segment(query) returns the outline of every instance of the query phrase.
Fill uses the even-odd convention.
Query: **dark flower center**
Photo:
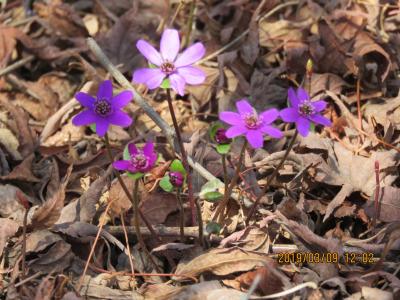
[[[142,153],[138,153],[133,156],[131,156],[131,162],[135,169],[136,168],[138,170],[143,170],[147,168],[149,163],[148,160],[147,156],[146,156]]]
[[[110,103],[107,100],[103,99],[99,99],[95,101],[94,106],[94,110],[97,115],[104,117],[109,115],[112,111],[112,107]]]
[[[315,112],[315,110],[311,102],[309,101],[305,101],[300,104],[299,103],[298,110],[299,114],[303,116],[309,116],[314,114]]]
[[[223,128],[219,128],[216,132],[214,137],[216,142],[219,144],[226,144],[230,143],[230,139],[226,136],[226,130]]]
[[[258,129],[262,123],[262,119],[260,118],[259,117],[256,112],[252,112],[254,113],[249,113],[245,114],[243,119],[244,119],[245,126],[249,129]]]
[[[175,71],[176,69],[173,63],[168,61],[166,61],[162,63],[160,67],[161,71],[166,74],[169,75]]]

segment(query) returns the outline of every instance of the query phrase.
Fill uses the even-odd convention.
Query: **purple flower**
[[[293,88],[289,88],[288,92],[288,96],[291,106],[290,108],[287,108],[280,111],[280,115],[282,119],[286,122],[295,122],[298,131],[303,137],[307,136],[310,130],[310,126],[311,122],[322,125],[327,126],[331,126],[331,121],[320,114],[327,107],[327,102],[322,100],[316,101],[310,101],[309,96],[305,90],[301,88],[297,88],[297,94]]]
[[[150,63],[156,66],[156,68],[144,68],[135,71],[133,75],[133,81],[146,84],[149,89],[153,89],[159,87],[167,76],[169,80],[172,88],[179,94],[183,96],[186,83],[196,85],[203,83],[205,79],[205,74],[201,69],[191,66],[205,55],[205,47],[199,42],[194,44],[185,50],[182,54],[178,55],[180,44],[180,38],[177,30],[171,29],[166,29],[162,35],[160,45],[160,52],[147,42],[143,40],[139,40],[136,45],[138,49],[146,58]]]
[[[118,170],[122,170],[127,171],[131,173],[143,173],[148,171],[153,168],[157,159],[157,155],[154,149],[154,144],[151,142],[147,142],[143,148],[144,149],[139,149],[132,143],[128,144],[128,151],[130,156],[130,160],[121,160],[113,162],[113,167]]]
[[[219,144],[228,144],[232,141],[226,136],[226,129],[222,128],[218,128],[216,132],[214,137],[215,141]]]
[[[226,136],[229,138],[233,138],[240,135],[245,135],[248,141],[253,148],[261,148],[263,145],[263,135],[267,134],[275,138],[281,138],[283,135],[281,131],[269,125],[278,118],[279,114],[278,109],[270,109],[258,114],[253,107],[249,104],[247,100],[244,99],[235,103],[239,113],[226,111],[219,114],[219,119],[233,126],[226,131]]]
[[[73,118],[72,123],[76,126],[81,126],[85,125],[96,124],[96,133],[102,138],[106,133],[110,124],[125,127],[129,126],[132,122],[132,120],[129,115],[121,110],[124,107],[133,99],[133,94],[129,91],[124,91],[113,97],[113,88],[110,80],[105,80],[100,84],[96,98],[84,92],[79,92],[74,96],[86,109],[84,110]]]
[[[169,176],[171,184],[176,187],[181,187],[183,184],[184,180],[184,176],[179,172],[169,172]]]

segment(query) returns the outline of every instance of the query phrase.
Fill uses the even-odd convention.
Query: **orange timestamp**
[[[343,259],[344,264],[355,264],[359,263],[364,264],[373,264],[376,260],[373,253],[365,252],[361,253],[353,252],[344,252],[342,256],[335,252],[326,252],[322,253],[316,252],[285,252],[277,254],[278,264],[288,264],[292,263],[296,264],[313,263],[339,263]]]

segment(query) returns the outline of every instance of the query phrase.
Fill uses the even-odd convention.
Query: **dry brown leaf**
[[[27,157],[18,165],[13,169],[11,173],[5,176],[1,176],[0,178],[3,180],[16,180],[30,182],[39,182],[40,180],[33,174],[31,169],[32,167],[32,163],[35,158],[35,156],[33,153]]]
[[[388,186],[380,189],[378,201],[379,201],[379,220],[383,222],[394,222],[400,220],[400,189],[396,187]],[[365,203],[364,209],[367,215],[372,219],[375,215],[375,205],[374,194],[366,204]]]
[[[0,26],[0,67],[3,68],[6,66],[16,45],[16,42],[19,36],[23,34],[19,29],[11,27],[5,26]]]
[[[18,151],[19,146],[19,142],[12,132],[12,131],[7,128],[0,128],[0,144],[2,144],[9,154],[16,160],[21,160],[21,155]]]
[[[249,252],[235,248],[231,248],[229,249],[212,249],[205,253],[198,256],[186,263],[180,262],[175,273],[181,275],[196,277],[204,272],[211,272],[216,275],[223,276],[238,272],[248,271],[254,269],[255,267],[269,265],[267,264],[273,260],[265,255]],[[182,280],[182,277],[175,277],[174,280]]]
[[[109,193],[109,202],[111,202],[110,211],[110,215],[118,217],[122,213],[123,213],[130,209],[132,205],[131,201],[126,194],[118,181],[114,181],[110,188]],[[126,176],[121,176],[129,192],[133,190],[134,182],[132,179]]]
[[[146,193],[142,196],[142,200],[140,204],[140,207],[144,215],[149,222],[154,225],[160,224],[164,223],[169,214],[173,212],[178,210],[177,200],[175,195],[170,193],[164,193],[159,192],[155,193]]]
[[[16,222],[10,219],[4,218],[0,218],[0,258],[1,256],[4,248],[8,239],[9,238],[13,236],[17,231],[20,225]]]
[[[54,288],[54,281],[50,279],[50,276],[48,276],[44,278],[37,288],[34,300],[51,300]]]
[[[25,213],[25,209],[23,205],[19,202],[17,197],[16,192],[21,190],[11,185],[8,184],[4,185],[0,185],[0,217],[10,218],[16,221],[22,225],[23,218]]]

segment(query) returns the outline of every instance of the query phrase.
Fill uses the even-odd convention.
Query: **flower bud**
[[[306,64],[306,73],[308,78],[310,78],[312,76],[313,70],[313,61],[310,59],[309,58]]]
[[[216,131],[215,138],[214,136],[215,141],[219,144],[227,144],[231,142],[231,138],[230,140],[226,135],[226,130],[224,128],[220,128]]]
[[[181,187],[183,184],[184,180],[184,176],[179,172],[170,172],[169,175],[170,181],[173,186],[177,187]]]

